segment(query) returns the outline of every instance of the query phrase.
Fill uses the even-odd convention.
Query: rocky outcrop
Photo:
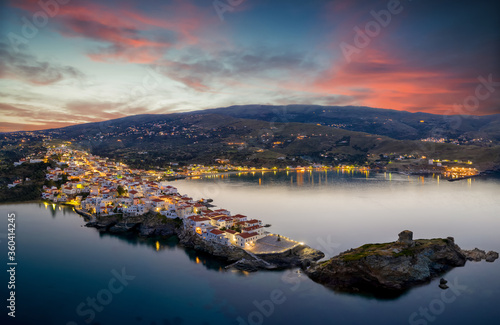
[[[103,231],[103,232],[107,231],[118,222],[114,221],[116,220],[111,220],[107,221],[93,221],[89,222],[84,226],[89,227],[90,227],[98,229],[99,231]]]
[[[466,263],[467,255],[454,242],[453,237],[434,239],[425,239],[413,240],[411,232],[407,231],[401,233],[398,241],[389,243],[377,244],[368,244],[342,253],[325,262],[313,265],[306,272],[312,280],[334,289],[345,291],[366,291],[370,292],[385,291],[401,292],[415,285],[427,282],[454,267],[462,266]],[[495,254],[490,254],[490,260]]]
[[[312,248],[306,245],[295,246],[294,248],[283,253],[277,254],[259,254],[258,257],[274,265],[279,269],[294,267],[298,267],[305,268],[311,265],[311,263],[321,259],[325,257],[324,253],[318,250]]]
[[[95,221],[88,222],[85,226],[97,228],[100,232],[107,232],[117,234],[121,234],[130,232],[142,237],[160,237],[177,236],[179,239],[179,244],[185,247],[210,254],[216,257],[221,258],[229,262],[237,262],[230,265],[237,269],[249,271],[255,271],[263,269],[289,268],[298,266],[303,267],[309,266],[311,262],[318,260],[324,257],[323,253],[304,245],[296,247],[288,251],[281,254],[272,254],[260,256],[253,256],[249,254],[244,250],[235,246],[222,245],[215,242],[204,240],[191,232],[183,229],[182,221],[163,218],[153,213],[149,213],[141,216],[135,217],[122,218],[118,216],[104,216],[96,217]]]
[[[154,237],[161,236],[166,237],[176,235],[182,224],[180,220],[176,221],[169,219],[163,218],[159,218],[155,215],[150,215],[143,220],[138,228],[138,232],[140,236],[145,237]]]
[[[297,246],[285,252],[276,254],[259,254],[252,258],[244,258],[229,266],[226,268],[234,268],[240,270],[251,272],[261,270],[284,269],[296,267],[306,268],[316,261],[326,256],[322,252],[305,245],[300,246]]]
[[[490,250],[487,254],[484,250],[481,250],[477,248],[476,248],[472,250],[464,250],[462,251],[466,257],[468,261],[474,261],[478,262],[479,261],[484,260],[487,262],[492,262],[498,259],[499,255],[497,252],[491,251]]]
[[[228,246],[205,240],[194,234],[189,231],[179,230],[177,234],[179,238],[181,245],[200,251],[205,252],[217,257],[222,258],[230,262],[238,261],[244,258],[249,259],[254,259],[244,251],[244,250],[234,246]]]
[[[125,233],[130,231],[134,229],[141,224],[139,223],[119,222],[110,227],[109,227],[108,231],[111,233],[119,234],[120,233]]]
[[[130,232],[134,232],[143,237],[154,237],[161,236],[166,237],[176,235],[179,228],[182,223],[171,219],[164,218],[152,213],[149,213],[141,216],[124,218],[117,216],[104,216],[96,217],[95,221],[88,222],[85,226],[97,228],[99,231],[120,234]]]

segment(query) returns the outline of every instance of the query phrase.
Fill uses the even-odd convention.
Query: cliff
[[[177,234],[177,229],[181,227],[183,221],[168,219],[166,217],[160,216],[154,213],[149,213],[147,214],[135,217],[122,218],[121,215],[107,216],[98,216],[92,221],[87,223],[86,226],[96,228],[100,231],[117,234],[129,232],[135,232],[142,237],[171,236]]]

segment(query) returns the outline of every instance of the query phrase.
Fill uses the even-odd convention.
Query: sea
[[[3,301],[1,324],[56,324],[65,325],[88,324],[176,325],[187,324],[412,324],[497,324],[500,317],[500,262],[470,262],[445,274],[451,289],[443,290],[438,287],[439,279],[411,289],[398,297],[385,298],[364,294],[337,292],[312,281],[298,269],[274,271],[245,272],[225,269],[226,261],[180,246],[175,237],[142,239],[132,235],[110,235],[85,226],[85,221],[72,208],[40,202],[0,204],[0,251],[4,269],[0,278]],[[415,238],[454,237],[457,244],[464,249],[478,248],[500,252],[500,179],[491,177],[450,182],[435,175],[413,176],[391,173],[377,173],[352,170],[326,170],[322,171],[278,171],[208,175],[171,182],[180,192],[196,199],[212,199],[214,206],[262,220],[271,232],[292,238],[324,252],[327,258],[363,244],[395,241],[402,230],[412,230]],[[15,299],[15,317],[9,316],[12,297],[11,290]],[[9,237],[9,223],[15,223],[15,238]],[[9,246],[15,246],[14,260],[9,260]]]

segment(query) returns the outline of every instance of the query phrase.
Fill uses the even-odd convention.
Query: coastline
[[[395,242],[380,244],[366,244],[357,248],[353,248],[327,260],[319,261],[324,257],[323,253],[306,245],[296,246],[281,253],[267,254],[253,254],[239,247],[223,245],[216,242],[204,240],[188,229],[183,228],[178,221],[171,220],[161,222],[153,212],[137,217],[131,217],[124,221],[124,219],[94,216],[73,206],[73,210],[87,221],[85,227],[96,228],[99,232],[118,235],[131,234],[139,238],[168,238],[173,236],[177,238],[181,247],[208,254],[227,263],[225,270],[233,269],[245,272],[254,272],[262,270],[282,270],[299,267],[312,280],[335,291],[397,297],[412,288],[429,282],[434,278],[441,276],[456,267],[463,267],[467,261],[481,261],[492,262],[498,259],[498,253],[492,251],[486,252],[480,249],[464,250],[457,246],[452,237],[412,240],[412,232],[406,231],[399,234],[400,238]],[[40,203],[44,201],[22,202],[25,203]],[[422,273],[422,267],[429,269]],[[439,288],[446,289],[444,284]]]
[[[212,241],[203,240],[200,236],[192,233],[190,229],[185,229],[180,223],[168,222],[165,225],[158,221],[154,215],[148,214],[134,218],[128,222],[119,221],[114,219],[106,222],[96,217],[75,208],[75,212],[90,220],[86,223],[86,227],[96,228],[100,232],[116,234],[132,233],[139,237],[148,238],[160,236],[166,238],[173,236],[177,237],[181,246],[209,254],[215,257],[224,259],[231,264],[226,267],[251,272],[260,270],[283,269],[287,269],[297,267],[306,267],[325,256],[321,251],[312,248],[306,245],[299,245],[279,253],[269,254],[254,254],[234,245],[228,246]]]

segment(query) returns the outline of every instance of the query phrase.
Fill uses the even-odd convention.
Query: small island
[[[351,292],[379,293],[393,295],[399,295],[413,286],[429,282],[432,279],[440,276],[455,267],[464,266],[467,260],[492,262],[498,258],[499,254],[492,251],[487,253],[477,248],[471,251],[463,250],[455,243],[453,237],[429,239],[420,239],[414,240],[412,231],[405,230],[399,234],[399,239],[395,242],[375,244],[366,244],[362,246],[342,253],[325,262],[315,264],[306,270],[306,274],[313,280],[335,290]],[[447,288],[443,284],[441,288]]]

